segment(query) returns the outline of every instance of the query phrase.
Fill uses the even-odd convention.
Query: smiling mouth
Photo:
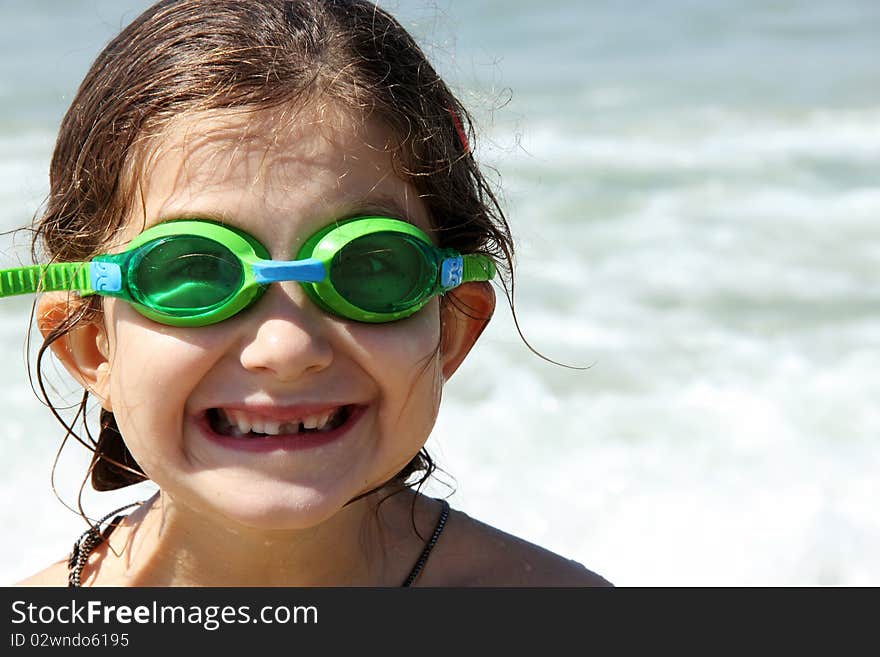
[[[246,439],[254,439],[278,436],[289,436],[328,433],[340,427],[348,421],[352,413],[352,406],[345,405],[321,414],[282,420],[265,417],[244,411],[219,408],[211,408],[206,411],[206,417],[211,430],[221,436]]]

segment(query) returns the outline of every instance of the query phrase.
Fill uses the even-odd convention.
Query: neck
[[[422,541],[412,530],[410,511],[415,493],[405,490],[378,504],[390,491],[385,490],[351,503],[321,525],[301,530],[263,530],[224,522],[179,503],[160,492],[130,516],[122,528],[111,536],[112,551],[99,567],[109,579],[132,586],[399,586],[419,552]]]

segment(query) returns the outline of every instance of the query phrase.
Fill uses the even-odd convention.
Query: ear
[[[444,380],[448,380],[459,367],[487,325],[494,312],[495,306],[495,294],[490,282],[469,282],[461,285],[448,293],[441,306],[442,331],[441,340],[441,350],[442,372]]]
[[[109,396],[109,353],[107,336],[103,324],[99,321],[80,323],[52,343],[51,348],[56,357],[76,380],[99,399],[103,408],[112,411]],[[65,321],[74,309],[69,292],[49,292],[42,295],[38,301],[36,317],[39,330],[45,338]]]

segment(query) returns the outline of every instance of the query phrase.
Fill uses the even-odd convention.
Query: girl
[[[608,583],[584,567],[471,519],[413,490],[435,467],[423,448],[437,415],[443,385],[461,364],[493,314],[495,269],[512,276],[513,243],[503,214],[469,150],[466,113],[407,33],[386,12],[362,0],[163,0],[147,10],[106,47],[92,66],[62,124],[51,166],[49,202],[35,230],[46,265],[3,272],[0,294],[39,292],[37,321],[48,348],[84,388],[81,417],[93,400],[101,406],[100,434],[93,444],[91,482],[97,490],[111,490],[150,478],[160,491],[135,509],[87,532],[68,557],[22,583],[30,585],[202,586],[599,585]]]

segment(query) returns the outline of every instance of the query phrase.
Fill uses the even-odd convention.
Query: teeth
[[[325,429],[336,414],[339,409],[318,415],[307,416],[302,418],[284,422],[252,415],[240,410],[232,410],[218,409],[221,423],[230,434],[236,436],[242,436],[252,433],[256,433],[268,435],[289,435],[298,433],[304,429],[321,431]]]
[[[251,425],[249,421],[245,418],[243,413],[237,411],[233,411],[232,416],[241,434],[248,434],[251,430]]]

